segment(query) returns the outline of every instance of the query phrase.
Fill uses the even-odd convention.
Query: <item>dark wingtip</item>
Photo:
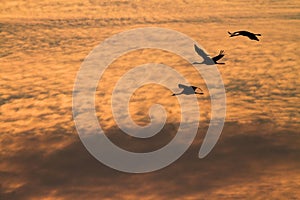
[[[200,48],[195,44],[194,43],[194,48],[197,53],[197,50]]]
[[[195,90],[199,87],[194,86],[191,86],[193,90]]]

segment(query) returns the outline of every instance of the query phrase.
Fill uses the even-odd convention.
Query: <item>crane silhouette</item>
[[[218,64],[224,64],[226,63],[222,63],[216,62],[219,60],[224,57],[225,53],[224,55],[224,50],[221,50],[217,56],[211,58],[200,48],[196,45],[194,45],[194,48],[197,54],[204,59],[202,62],[194,62],[191,64],[205,64],[209,65]]]
[[[257,36],[261,36],[261,34],[258,34],[252,33],[248,31],[237,31],[232,33],[228,31],[228,32],[230,35],[230,37],[241,36],[239,35],[244,36],[245,36],[252,40],[260,41],[259,40],[257,37]]]
[[[178,84],[178,87],[184,89],[179,93],[175,93],[171,95],[174,96],[184,94],[186,95],[197,94],[203,95],[204,94],[201,88],[194,86],[187,86],[182,84]]]

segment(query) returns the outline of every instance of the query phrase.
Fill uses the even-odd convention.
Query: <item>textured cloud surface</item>
[[[3,1],[0,10],[0,164],[0,199],[163,199],[297,199],[300,195],[300,141],[299,128],[300,120],[299,107],[299,67],[297,49],[299,45],[299,14],[300,4],[296,1],[183,1],[179,0],[167,1],[91,1],[33,1]],[[172,91],[159,85],[149,84],[137,89],[131,97],[129,108],[132,118],[138,125],[147,125],[150,121],[148,112],[152,104],[160,104],[165,108],[167,116],[166,125],[157,135],[147,139],[136,139],[125,134],[116,126],[111,109],[111,99],[114,86],[122,75],[132,68],[148,63],[166,64],[181,73],[191,84],[203,88],[204,94],[197,97],[200,110],[200,126],[194,143],[181,158],[166,168],[155,172],[143,174],[126,174],[111,169],[99,162],[89,154],[79,139],[72,116],[72,92],[76,75],[83,60],[93,48],[106,38],[114,34],[132,28],[158,26],[177,30],[191,37],[204,47],[207,52],[213,56],[224,48],[226,54],[223,59],[226,65],[218,67],[224,81],[227,98],[227,116],[225,126],[220,139],[211,153],[203,159],[198,159],[198,153],[211,115],[209,94],[204,81],[197,72],[187,61],[172,53],[160,50],[147,49],[136,51],[123,55],[111,64],[98,85],[95,100],[97,117],[107,136],[116,144],[124,149],[136,152],[147,152],[161,148],[174,138],[181,118],[179,101],[171,96]],[[243,37],[229,38],[226,31],[234,31],[244,29],[263,34],[258,42]]]

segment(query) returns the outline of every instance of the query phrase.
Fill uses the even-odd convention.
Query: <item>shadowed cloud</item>
[[[70,144],[56,150],[33,148],[24,145],[28,144],[38,147],[39,139],[31,142],[29,136],[24,139],[16,137],[14,142],[24,144],[23,149],[12,154],[2,156],[1,165],[12,166],[8,168],[1,168],[0,174],[2,182],[0,195],[6,199],[31,199],[45,197],[76,199],[88,198],[93,199],[139,198],[140,197],[165,199],[191,197],[198,198],[208,196],[217,198],[222,193],[224,198],[232,197],[225,192],[227,187],[233,186],[237,188],[251,184],[253,192],[249,190],[245,191],[250,194],[260,193],[259,179],[278,179],[294,174],[295,178],[298,178],[300,163],[298,159],[300,155],[299,142],[299,135],[293,132],[267,131],[263,128],[261,133],[246,131],[248,125],[241,126],[237,124],[227,125],[220,140],[213,151],[205,159],[198,159],[197,154],[201,143],[203,130],[200,131],[194,143],[181,158],[169,166],[156,172],[136,175],[118,172],[103,165],[91,156],[84,147],[76,135],[69,135]],[[132,146],[134,150],[142,149],[143,143],[134,139],[126,138],[127,142],[122,138],[118,141],[115,137],[116,142],[122,145]],[[294,185],[291,179],[284,185],[292,190],[300,185]],[[112,129],[108,131],[108,135],[120,134],[118,129]],[[240,126],[240,131],[233,134],[231,129]],[[268,192],[272,192],[276,185],[270,184]],[[243,194],[235,193],[235,197],[244,198]],[[160,141],[158,137],[152,141],[152,145]],[[170,124],[165,127],[177,127]],[[280,194],[281,188],[275,188]],[[16,185],[13,189],[7,186]]]

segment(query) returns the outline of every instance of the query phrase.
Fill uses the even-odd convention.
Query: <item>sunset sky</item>
[[[135,0],[79,0],[69,1],[47,0],[36,1],[26,0],[2,0],[0,5],[0,200],[19,199],[25,200],[44,199],[150,199],[186,199],[190,200],[209,199],[298,199],[300,195],[300,99],[299,58],[300,34],[300,2],[296,0],[256,0],[252,1],[238,0],[151,0],[147,1]],[[179,100],[171,96],[172,91],[157,84],[148,84],[136,90],[130,100],[129,109],[132,119],[139,125],[144,126],[150,122],[148,112],[152,104],[161,104],[165,108],[167,115],[166,124],[159,134],[147,139],[138,139],[124,134],[117,125],[111,110],[111,102],[112,92],[118,80],[128,71],[135,67],[148,63],[162,63],[175,69],[193,85],[201,87],[205,93],[196,97],[200,108],[199,126],[196,138],[190,148],[176,161],[163,169],[149,173],[139,174],[124,173],[108,167],[97,160],[89,153],[80,140],[74,123],[72,109],[72,93],[77,74],[84,59],[98,44],[115,34],[135,28],[160,27],[179,31],[196,41],[212,56],[217,55],[220,50],[225,50],[225,57],[221,60],[227,64],[217,66],[223,80],[226,93],[226,121],[220,138],[213,150],[203,159],[198,159],[198,153],[209,124],[211,109],[209,92],[204,80],[190,63],[173,53],[157,49],[144,49],[131,52],[121,56],[110,65],[99,82],[95,98],[95,106],[99,123],[108,137],[121,148],[136,152],[147,152],[161,148],[173,139],[181,120]],[[241,36],[230,38],[227,31],[233,32],[239,30],[246,30],[262,34],[259,41],[253,41]],[[164,77],[162,72],[156,75]]]

